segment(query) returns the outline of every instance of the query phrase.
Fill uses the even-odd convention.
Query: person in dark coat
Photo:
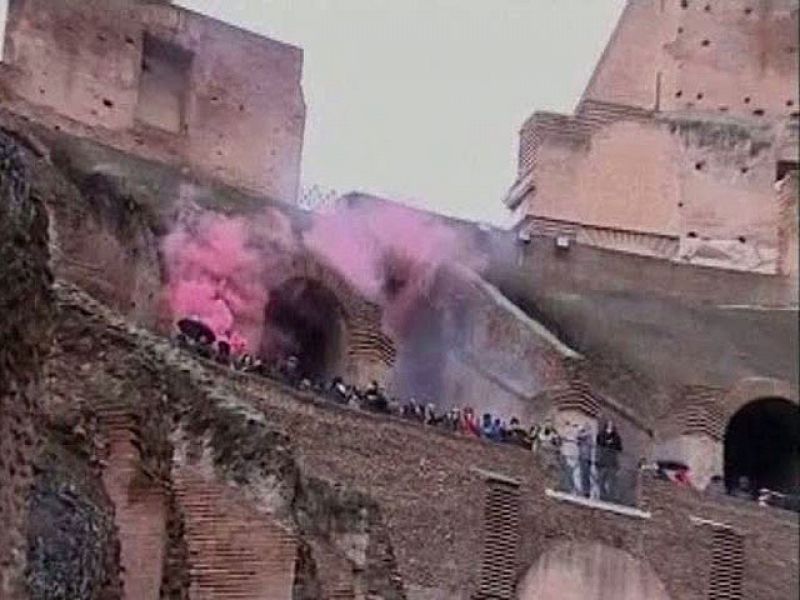
[[[283,375],[286,382],[295,387],[299,385],[302,379],[300,368],[300,362],[298,357],[294,355],[290,355],[286,360],[283,366]]]
[[[215,360],[219,363],[225,365],[229,365],[231,358],[231,346],[227,341],[223,340],[217,340],[217,351],[215,355]]]
[[[332,381],[330,387],[330,394],[334,401],[340,404],[347,404],[347,387],[344,383],[341,377],[337,376]]]
[[[481,429],[481,433],[482,437],[489,439],[493,439],[494,424],[490,413],[484,413],[482,419]]]
[[[598,479],[598,484],[600,499],[608,501],[615,501],[617,494],[616,488],[620,457],[623,447],[621,438],[616,430],[613,421],[608,420],[605,425],[598,433],[596,439],[596,455]]]
[[[506,442],[514,444],[529,449],[531,445],[531,439],[527,431],[520,426],[519,418],[513,416],[510,421],[510,426]]]
[[[388,412],[388,401],[385,395],[381,389],[377,381],[373,380],[368,387],[364,395],[367,408],[372,411],[385,413]]]

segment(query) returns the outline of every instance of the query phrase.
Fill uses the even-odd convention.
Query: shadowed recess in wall
[[[293,355],[298,358],[303,375],[314,380],[325,380],[340,374],[346,348],[346,330],[341,307],[333,293],[318,283],[305,279],[296,278],[288,281],[270,292],[264,315],[264,331],[259,355],[266,359],[274,361]]]
[[[763,488],[786,494],[800,494],[800,413],[796,404],[781,398],[765,398],[748,403],[734,415],[728,424],[725,435],[725,478],[728,489],[739,487],[741,478],[746,478],[749,489],[755,496]]]

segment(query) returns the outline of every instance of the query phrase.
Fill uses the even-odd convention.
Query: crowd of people
[[[595,435],[588,422],[566,424],[566,433],[562,435],[554,429],[550,443],[559,446],[559,461],[562,478],[560,486],[561,490],[583,497],[612,502],[625,502],[627,496],[632,495],[624,493],[634,484],[619,476],[621,467],[623,447],[622,439],[611,419],[600,423],[598,431]]]
[[[513,445],[537,452],[549,452],[556,458],[563,474],[565,490],[584,496],[610,500],[617,496],[617,474],[622,446],[622,441],[612,422],[608,421],[595,437],[584,424],[574,438],[560,433],[551,419],[525,428],[516,416],[506,420],[489,412],[480,412],[471,407],[457,407],[441,410],[434,404],[419,401],[415,398],[401,400],[389,394],[375,380],[362,389],[346,382],[338,376],[326,382],[310,378],[304,373],[299,357],[292,355],[269,364],[246,353],[234,354],[228,341],[216,340],[211,330],[195,319],[185,319],[179,322],[178,344],[206,358],[238,371],[251,373],[277,380],[302,391],[311,391],[338,404],[357,409],[397,416],[423,425],[490,441],[496,443]]]
[[[536,451],[540,449],[557,449],[561,447],[562,438],[551,421],[524,428],[517,417],[506,420],[487,412],[482,414],[470,407],[456,408],[441,411],[432,403],[421,402],[414,398],[403,401],[389,394],[374,380],[364,390],[347,383],[338,376],[327,382],[312,379],[305,374],[297,356],[290,355],[286,358],[269,363],[246,353],[234,354],[229,343],[223,340],[217,340],[211,330],[196,319],[183,319],[179,324],[179,331],[174,338],[180,346],[189,349],[203,357],[238,371],[252,373],[280,381],[300,390],[312,390],[340,404],[370,411],[396,415],[426,425],[502,443],[509,443]]]
[[[362,390],[337,376],[327,382],[310,378],[304,372],[297,356],[290,355],[284,359],[269,363],[246,353],[233,353],[229,342],[214,339],[213,333],[199,322],[185,320],[176,338],[179,345],[229,368],[277,380],[302,391],[311,391],[335,403],[356,409],[396,416],[428,426],[497,443],[518,446],[536,452],[548,452],[557,462],[561,475],[560,490],[579,496],[611,502],[631,503],[636,471],[652,471],[656,477],[682,485],[691,485],[689,469],[686,465],[663,460],[646,465],[643,460],[620,469],[623,450],[622,438],[611,419],[601,423],[598,432],[594,434],[587,423],[566,424],[565,431],[559,431],[551,419],[525,428],[516,416],[506,420],[489,412],[481,412],[469,407],[441,410],[432,403],[421,402],[414,398],[401,400],[389,394],[374,380]],[[756,500],[762,505],[785,506],[798,511],[798,499],[763,490],[755,494],[744,477],[737,485],[725,487],[718,476],[712,479],[708,489],[712,492],[718,488],[729,495]]]

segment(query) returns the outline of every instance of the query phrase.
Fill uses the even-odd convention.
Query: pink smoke
[[[471,243],[457,230],[428,215],[400,206],[377,201],[371,204],[340,208],[333,213],[317,215],[312,227],[303,237],[305,246],[320,257],[331,267],[337,270],[362,294],[383,307],[387,326],[398,333],[407,319],[413,318],[413,308],[417,301],[427,293],[433,277],[440,265],[458,263],[477,270],[484,266],[484,258],[471,247]]]
[[[341,206],[333,213],[314,215],[311,228],[304,233],[302,239],[305,248],[301,248],[291,222],[283,213],[271,208],[254,217],[231,217],[209,212],[183,217],[161,244],[168,276],[167,294],[172,318],[196,317],[211,327],[219,339],[228,340],[236,352],[258,352],[266,348],[278,356],[282,350],[292,351],[294,343],[289,333],[263,322],[270,290],[292,277],[291,262],[301,252],[310,252],[342,275],[360,293],[383,308],[385,326],[394,333],[401,335],[416,313],[415,309],[426,296],[438,268],[445,264],[458,263],[477,270],[483,266],[483,257],[473,250],[469,237],[432,216],[400,206],[377,201],[357,206]]]
[[[184,317],[197,317],[213,329],[218,338],[228,340],[236,351],[257,348],[260,341],[263,310],[268,298],[268,292],[263,279],[264,274],[263,263],[258,250],[248,242],[250,236],[245,219],[206,213],[194,218],[190,223],[181,224],[163,239],[162,248],[169,278],[168,288],[169,304],[175,321]]]

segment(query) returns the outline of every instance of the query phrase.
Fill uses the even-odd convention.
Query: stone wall
[[[424,330],[421,335],[394,339],[385,331],[381,308],[360,295],[335,268],[302,248],[301,237],[310,225],[308,215],[284,205],[242,195],[224,187],[201,185],[170,167],[140,160],[86,140],[78,140],[61,132],[53,132],[10,115],[0,113],[0,124],[14,133],[19,144],[28,147],[33,194],[44,200],[50,212],[55,274],[78,285],[137,324],[168,333],[172,324],[168,309],[163,303],[162,287],[167,276],[159,249],[160,241],[182,210],[207,209],[226,214],[243,215],[256,221],[266,215],[286,228],[286,246],[268,274],[271,291],[296,280],[314,283],[331,294],[343,323],[342,350],[338,364],[349,381],[364,385],[373,378],[390,384],[403,397],[414,395],[444,406],[481,405],[506,417],[527,415],[531,398],[550,387],[565,383],[560,368],[560,358],[574,354],[539,324],[514,306],[494,286],[464,270],[442,270],[429,294],[431,301],[425,311],[433,321],[423,323],[422,310],[415,312],[415,326]],[[505,247],[514,236],[478,228],[466,222],[443,220],[441,225],[455,228],[459,237],[474,240],[475,253],[495,254],[496,246]],[[265,248],[271,243],[270,232],[257,231],[257,238],[263,234]],[[363,197],[363,202],[382,200]]]
[[[686,115],[665,115],[654,118],[620,120],[571,135],[566,128],[538,119],[529,125],[537,139],[529,170],[522,177],[534,187],[520,188],[518,199],[526,208],[522,228],[534,235],[544,233],[548,222],[561,234],[586,244],[692,264],[777,274],[787,259],[786,250],[780,244],[781,212],[775,189],[776,166],[783,157],[779,139],[783,134],[784,122],[762,125],[713,116],[700,118]],[[662,249],[664,239],[674,241]],[[584,116],[573,118],[580,124]]]
[[[781,181],[778,188],[779,217],[778,246],[779,250],[778,254],[781,260],[779,267],[780,273],[797,279],[799,271],[798,264],[800,253],[798,245],[798,234],[800,230],[800,211],[798,211],[798,197],[800,197],[800,173],[796,170],[794,174]]]
[[[414,311],[414,322],[399,340],[399,353],[390,390],[403,398],[414,397],[423,403],[432,402],[442,409],[471,407],[480,412],[485,411],[508,420],[514,415],[526,422],[542,416],[549,409],[531,401],[539,394],[551,388],[565,385],[567,379],[563,364],[564,359],[579,356],[551,335],[547,330],[508,301],[498,290],[470,271],[459,267],[442,266],[438,270],[429,289]]]
[[[499,266],[490,273],[491,280],[513,301],[535,316],[566,342],[590,358],[608,358],[651,379],[672,385],[703,384],[729,388],[742,378],[754,376],[769,377],[796,384],[798,376],[796,361],[798,342],[796,327],[797,289],[790,279],[671,264],[664,261],[575,245],[565,252],[556,248],[551,238],[538,238],[523,248],[523,265],[515,269]]]
[[[23,597],[26,546],[27,501],[34,474],[33,466],[40,450],[41,422],[41,369],[48,350],[50,338],[51,299],[49,287],[52,279],[48,268],[47,219],[42,203],[30,198],[28,172],[17,147],[5,134],[0,134],[0,277],[3,283],[0,295],[2,314],[0,321],[0,596],[12,598]]]
[[[720,112],[771,119],[785,117],[798,111],[798,3],[794,0],[770,0],[765,2],[749,0],[630,0],[625,8],[615,31],[583,95],[583,100],[597,100],[663,110],[686,110],[709,113]]]
[[[308,543],[323,597],[355,597],[368,592],[383,598],[468,598],[482,588],[482,574],[510,568],[512,587],[520,584],[542,556],[562,543],[615,548],[651,572],[668,598],[702,599],[710,586],[739,585],[745,598],[783,598],[797,593],[798,526],[790,513],[728,498],[717,498],[643,477],[638,511],[584,503],[546,491],[556,477],[548,458],[524,450],[459,436],[385,416],[348,410],[257,377],[232,374],[214,364],[201,362],[142,331],[123,325],[82,294],[60,288],[62,311],[61,337],[73,338],[80,330],[95,343],[78,347],[60,358],[60,376],[52,380],[53,390],[71,389],[73,397],[91,401],[95,385],[110,391],[121,389],[117,382],[149,379],[150,401],[141,395],[131,409],[149,411],[157,395],[166,394],[161,409],[172,429],[172,476],[177,482],[188,467],[211,487],[216,480],[232,483],[228,491],[253,513],[229,506],[225,519],[277,519]],[[518,513],[518,536],[501,559],[483,550],[491,526],[502,526],[506,517],[493,515],[492,481],[520,489],[508,498],[508,509]],[[726,556],[719,547],[729,539],[741,540],[741,578],[723,582]],[[218,496],[205,486],[195,494],[181,496],[185,511]],[[92,365],[93,378],[83,383],[70,376],[72,363]],[[154,452],[156,438],[145,437],[142,444],[143,457]],[[255,542],[243,538],[236,545],[244,557]],[[281,556],[278,544],[260,555]],[[187,538],[192,548],[192,525],[187,522]],[[204,517],[214,521],[215,510],[205,510]],[[492,568],[491,560],[507,561]],[[296,570],[304,563],[296,557]]]
[[[230,373],[209,363],[203,367],[164,340],[128,324],[83,293],[68,286],[57,285],[60,309],[56,340],[58,349],[49,366],[50,411],[74,412],[75,407],[89,407],[97,416],[103,480],[115,507],[122,565],[130,565],[123,573],[124,598],[185,598],[224,597],[280,598],[361,597],[368,592],[386,600],[403,598],[395,571],[392,544],[386,536],[380,508],[364,493],[337,486],[302,469],[285,434],[274,427],[226,381]]]
[[[219,476],[237,481],[250,502],[266,502],[273,511],[287,504],[276,500],[294,486],[274,473],[266,479],[253,470],[258,453],[286,443],[297,458],[305,479],[342,484],[361,499],[354,506],[378,506],[384,516],[375,532],[385,527],[386,537],[374,550],[363,553],[357,519],[345,527],[302,526],[303,519],[293,521],[300,531],[328,531],[310,547],[321,574],[342,571],[330,565],[369,560],[369,556],[396,557],[397,571],[411,597],[467,597],[478,585],[485,511],[484,476],[473,468],[500,471],[521,482],[521,522],[535,529],[522,534],[514,569],[518,580],[556,537],[593,540],[622,548],[638,560],[648,560],[672,596],[683,597],[710,584],[711,573],[697,568],[705,554],[689,563],[663,558],[677,546],[713,553],[713,534],[710,545],[687,513],[696,512],[701,519],[735,526],[745,519],[759,525],[739,532],[745,540],[746,565],[768,564],[762,535],[786,545],[775,564],[792,555],[796,532],[777,532],[787,524],[778,520],[773,528],[752,504],[728,508],[686,490],[661,489],[662,498],[645,488],[642,505],[654,512],[651,520],[603,512],[595,514],[596,508],[576,507],[545,495],[543,487],[550,475],[526,452],[425,430],[411,424],[314,404],[270,383],[245,378],[230,380],[211,366],[202,367],[174,352],[165,341],[148,340],[147,336],[121,323],[91,324],[92,300],[79,296],[62,307],[62,331],[52,369],[50,411],[76,403],[92,405],[100,397],[118,396],[157,415],[159,406],[189,418],[181,427],[189,461],[205,469],[208,485]],[[161,434],[145,436],[139,450],[143,481],[168,475],[174,468],[163,462],[170,452]],[[744,584],[761,596],[770,597],[769,585],[781,586],[776,594],[794,590],[797,582],[785,576],[797,571],[790,566],[767,580],[751,566],[745,566]],[[282,435],[263,438],[266,447],[242,445],[249,418],[259,423],[258,413],[280,429]],[[119,510],[122,557],[142,548],[124,525],[126,511]],[[355,593],[356,587],[373,585],[354,575],[351,580],[321,582],[329,589]],[[208,436],[215,453],[211,464],[190,456],[200,440]],[[219,407],[208,414],[201,400],[213,386],[222,386],[216,393]],[[189,569],[191,559],[185,553],[168,572],[176,574]],[[194,382],[189,386],[174,376],[183,360]],[[171,528],[191,546],[191,523]],[[184,520],[193,500],[179,493],[177,502]],[[302,513],[323,516],[315,507],[306,491]],[[655,516],[668,507],[682,506],[684,512],[659,520]],[[220,418],[235,405],[249,417],[230,415],[231,425]],[[142,514],[158,528],[160,511],[145,510]],[[572,268],[572,279],[560,284],[577,283],[581,272]],[[675,539],[674,522],[688,522]],[[187,578],[187,586],[201,585],[197,574]],[[153,375],[162,372],[161,386],[153,386]],[[176,554],[164,549],[166,565]],[[107,469],[116,469],[113,451]],[[167,548],[181,547],[174,540],[167,540]],[[235,446],[227,445],[226,439],[238,440]],[[76,380],[75,373],[91,373]],[[114,491],[118,503],[126,501]],[[250,542],[242,542],[244,554]]]
[[[0,595],[10,600],[78,597],[96,599],[118,597],[120,591],[118,549],[112,502],[105,493],[96,468],[98,463],[90,419],[75,405],[68,414],[55,408],[43,385],[49,375],[45,361],[51,354],[52,301],[48,260],[48,220],[42,199],[30,191],[30,162],[15,141],[0,133],[0,268],[4,285],[0,304],[3,308],[0,323],[0,519]]]
[[[59,276],[74,282],[141,325],[156,327],[164,317],[160,303],[163,278],[157,233],[160,229],[155,212],[142,202],[140,197],[129,189],[121,178],[109,173],[72,173],[72,179],[48,161],[40,159],[30,161],[32,168],[32,193],[45,202],[51,216],[51,245],[53,271]]]
[[[486,275],[492,285],[478,278],[444,278],[431,295],[435,323],[447,330],[435,356],[446,355],[445,364],[431,362],[440,384],[439,392],[426,397],[445,405],[484,407],[505,417],[517,416],[538,421],[555,408],[572,422],[578,420],[574,408],[593,419],[612,415],[625,432],[626,446],[637,456],[648,456],[654,432],[661,442],[672,434],[657,431],[681,394],[671,386],[706,384],[725,389],[750,376],[773,378],[788,384],[797,380],[796,367],[791,350],[797,343],[792,321],[796,292],[789,279],[698,268],[574,245],[565,251],[554,248],[552,238],[535,236],[530,244],[520,243],[514,235],[455,221],[453,229],[474,240],[475,251],[490,257]],[[125,284],[143,274],[156,273],[153,247],[137,233],[151,228],[153,237],[164,228],[185,189],[200,204],[215,209],[256,215],[263,205],[255,199],[220,188],[197,185],[176,171],[65,136],[41,134],[41,128],[28,127],[17,138],[42,156],[34,161],[33,189],[53,208],[53,230],[68,239],[80,238],[87,226],[96,223],[102,239],[119,245],[121,256],[137,254],[119,274],[109,294],[95,274],[69,270],[69,260],[56,260],[56,270],[123,312],[135,298]],[[284,276],[312,278],[334,292],[357,326],[351,330],[359,340],[351,348],[358,362],[381,367],[356,374],[361,381],[387,374],[394,353],[379,330],[380,311],[353,293],[340,278],[317,263],[298,257]],[[588,385],[598,400],[585,404],[561,365],[564,343],[586,355]],[[293,230],[301,232],[309,226],[307,215],[285,209]],[[396,368],[403,364],[405,350],[414,358],[417,346],[398,347]],[[559,397],[539,394],[558,390]],[[88,246],[83,256],[94,259]],[[155,277],[137,279],[155,283]],[[78,219],[83,210],[90,218]]]
[[[664,24],[667,28],[662,38],[664,69],[661,85],[662,110],[679,110],[714,111],[772,119],[798,114],[798,73],[800,54],[797,35],[799,3],[795,0],[772,0],[765,2],[716,0],[691,2],[684,8],[678,1],[666,3]]]
[[[524,235],[553,234],[589,245],[697,265],[796,276],[780,232],[784,218],[774,186],[784,167],[797,166],[798,75],[798,1],[630,0],[627,5],[573,116],[536,112],[520,130],[518,175],[505,200]]]
[[[364,385],[373,379],[386,382],[397,353],[396,342],[382,328],[382,309],[362,296],[332,267],[302,247],[301,236],[309,225],[309,214],[266,198],[249,196],[222,185],[205,185],[169,166],[138,159],[87,140],[79,140],[62,132],[53,132],[6,112],[0,112],[0,126],[14,135],[16,144],[24,148],[30,170],[31,194],[44,201],[50,213],[52,268],[58,277],[73,282],[140,325],[169,334],[174,322],[163,290],[168,276],[161,250],[162,237],[172,230],[180,213],[205,210],[220,214],[242,216],[261,224],[253,230],[253,244],[261,247],[272,264],[263,284],[272,291],[289,282],[301,281],[320,286],[329,293],[341,318],[343,332],[337,365],[348,380]],[[274,223],[286,228],[278,244],[275,239]]]
[[[122,585],[120,574],[119,540],[115,518],[115,505],[106,493],[91,452],[93,440],[84,438],[87,432],[80,423],[70,426],[68,420],[55,423],[51,421],[44,449],[37,458],[35,485],[28,498],[29,516],[27,531],[27,582],[31,600],[48,600],[54,598],[82,598],[101,600],[121,597]],[[139,566],[127,564],[135,574]]]
[[[178,166],[188,166],[199,175],[219,180],[293,204],[298,190],[305,110],[301,88],[302,50],[227,25],[176,6],[165,4],[71,0],[55,3],[44,0],[13,0],[9,6],[4,63],[0,72],[0,85],[6,105],[44,124],[106,143],[124,151]]]

